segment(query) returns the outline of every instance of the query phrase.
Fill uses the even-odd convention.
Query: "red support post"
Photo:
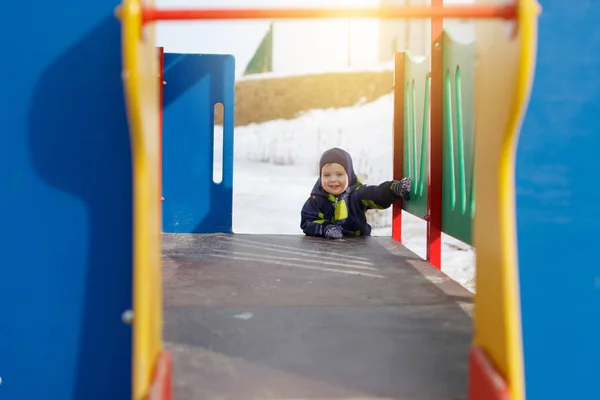
[[[150,7],[144,7],[142,11],[142,19],[143,23],[168,20],[221,20],[254,19],[306,19],[339,18],[416,19],[441,18],[476,19],[516,19],[517,13],[517,4],[495,5],[482,4],[466,5],[450,5],[444,6],[439,2],[430,6],[395,6],[373,7],[319,8],[291,8],[241,9],[157,9]]]
[[[405,135],[404,129],[405,87],[404,83],[405,69],[404,65],[405,53],[401,52],[395,52],[394,85],[393,99],[394,103],[393,126],[393,179],[398,180],[402,179],[403,175],[404,135]],[[392,238],[399,242],[402,241],[402,202],[394,202],[392,209],[393,216],[392,225]]]
[[[511,400],[509,389],[507,383],[495,368],[483,349],[477,346],[472,346],[469,355],[469,366],[468,397],[469,400]]]
[[[429,148],[428,210],[427,227],[427,260],[437,268],[441,269],[442,189],[442,166],[443,108],[443,43],[442,39],[443,29],[443,18],[431,18],[431,81],[430,126],[431,130]],[[443,6],[443,0],[432,0],[432,6]]]
[[[151,381],[147,396],[144,400],[173,400],[172,378],[173,374],[172,367],[172,360],[170,354],[163,350],[159,355],[156,361],[153,373],[152,381]]]

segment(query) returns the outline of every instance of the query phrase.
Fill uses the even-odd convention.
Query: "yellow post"
[[[474,245],[477,252],[476,259],[475,334],[474,345],[482,349],[498,372],[506,381],[512,400],[523,400],[525,396],[525,385],[522,352],[520,297],[517,260],[514,179],[515,151],[520,126],[526,109],[533,80],[537,41],[537,20],[539,6],[535,0],[519,0],[518,5],[518,23],[492,20],[476,22],[476,43],[478,62],[476,67],[475,94],[475,158],[477,211],[474,221]],[[506,3],[506,0],[477,0],[477,3]]]
[[[160,211],[159,184],[159,116],[158,67],[154,24],[148,24],[142,28],[141,9],[141,0],[125,0],[118,12],[122,25],[123,72],[122,73],[132,149],[134,213],[133,256],[134,271],[132,383],[132,399],[139,400],[146,398],[156,367],[156,363],[162,348],[162,309]],[[145,5],[153,7],[153,0],[149,0]]]

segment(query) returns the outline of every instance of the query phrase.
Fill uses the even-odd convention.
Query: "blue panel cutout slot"
[[[213,129],[214,129],[213,161],[213,182],[217,184],[221,184],[223,177],[223,134],[222,127],[215,125]],[[215,104],[214,109],[214,114],[215,116],[219,114],[223,115],[224,109],[223,104],[219,102]]]

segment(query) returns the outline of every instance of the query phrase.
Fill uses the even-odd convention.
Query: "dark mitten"
[[[325,228],[325,230],[324,234],[326,238],[333,239],[342,239],[343,237],[343,232],[341,228],[339,226],[335,225],[330,225]]]
[[[410,199],[411,183],[411,179],[408,177],[404,177],[399,181],[395,180],[392,184],[391,188],[394,193],[395,194],[400,197],[405,201],[411,200]]]

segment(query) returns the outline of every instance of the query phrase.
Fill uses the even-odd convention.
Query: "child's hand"
[[[408,177],[404,177],[399,181],[395,180],[392,184],[391,188],[396,195],[402,197],[403,200],[406,201],[410,200],[411,183],[411,179]]]
[[[339,226],[335,225],[330,225],[325,228],[325,230],[324,234],[326,238],[333,239],[342,239],[343,237],[343,232],[341,228]]]

